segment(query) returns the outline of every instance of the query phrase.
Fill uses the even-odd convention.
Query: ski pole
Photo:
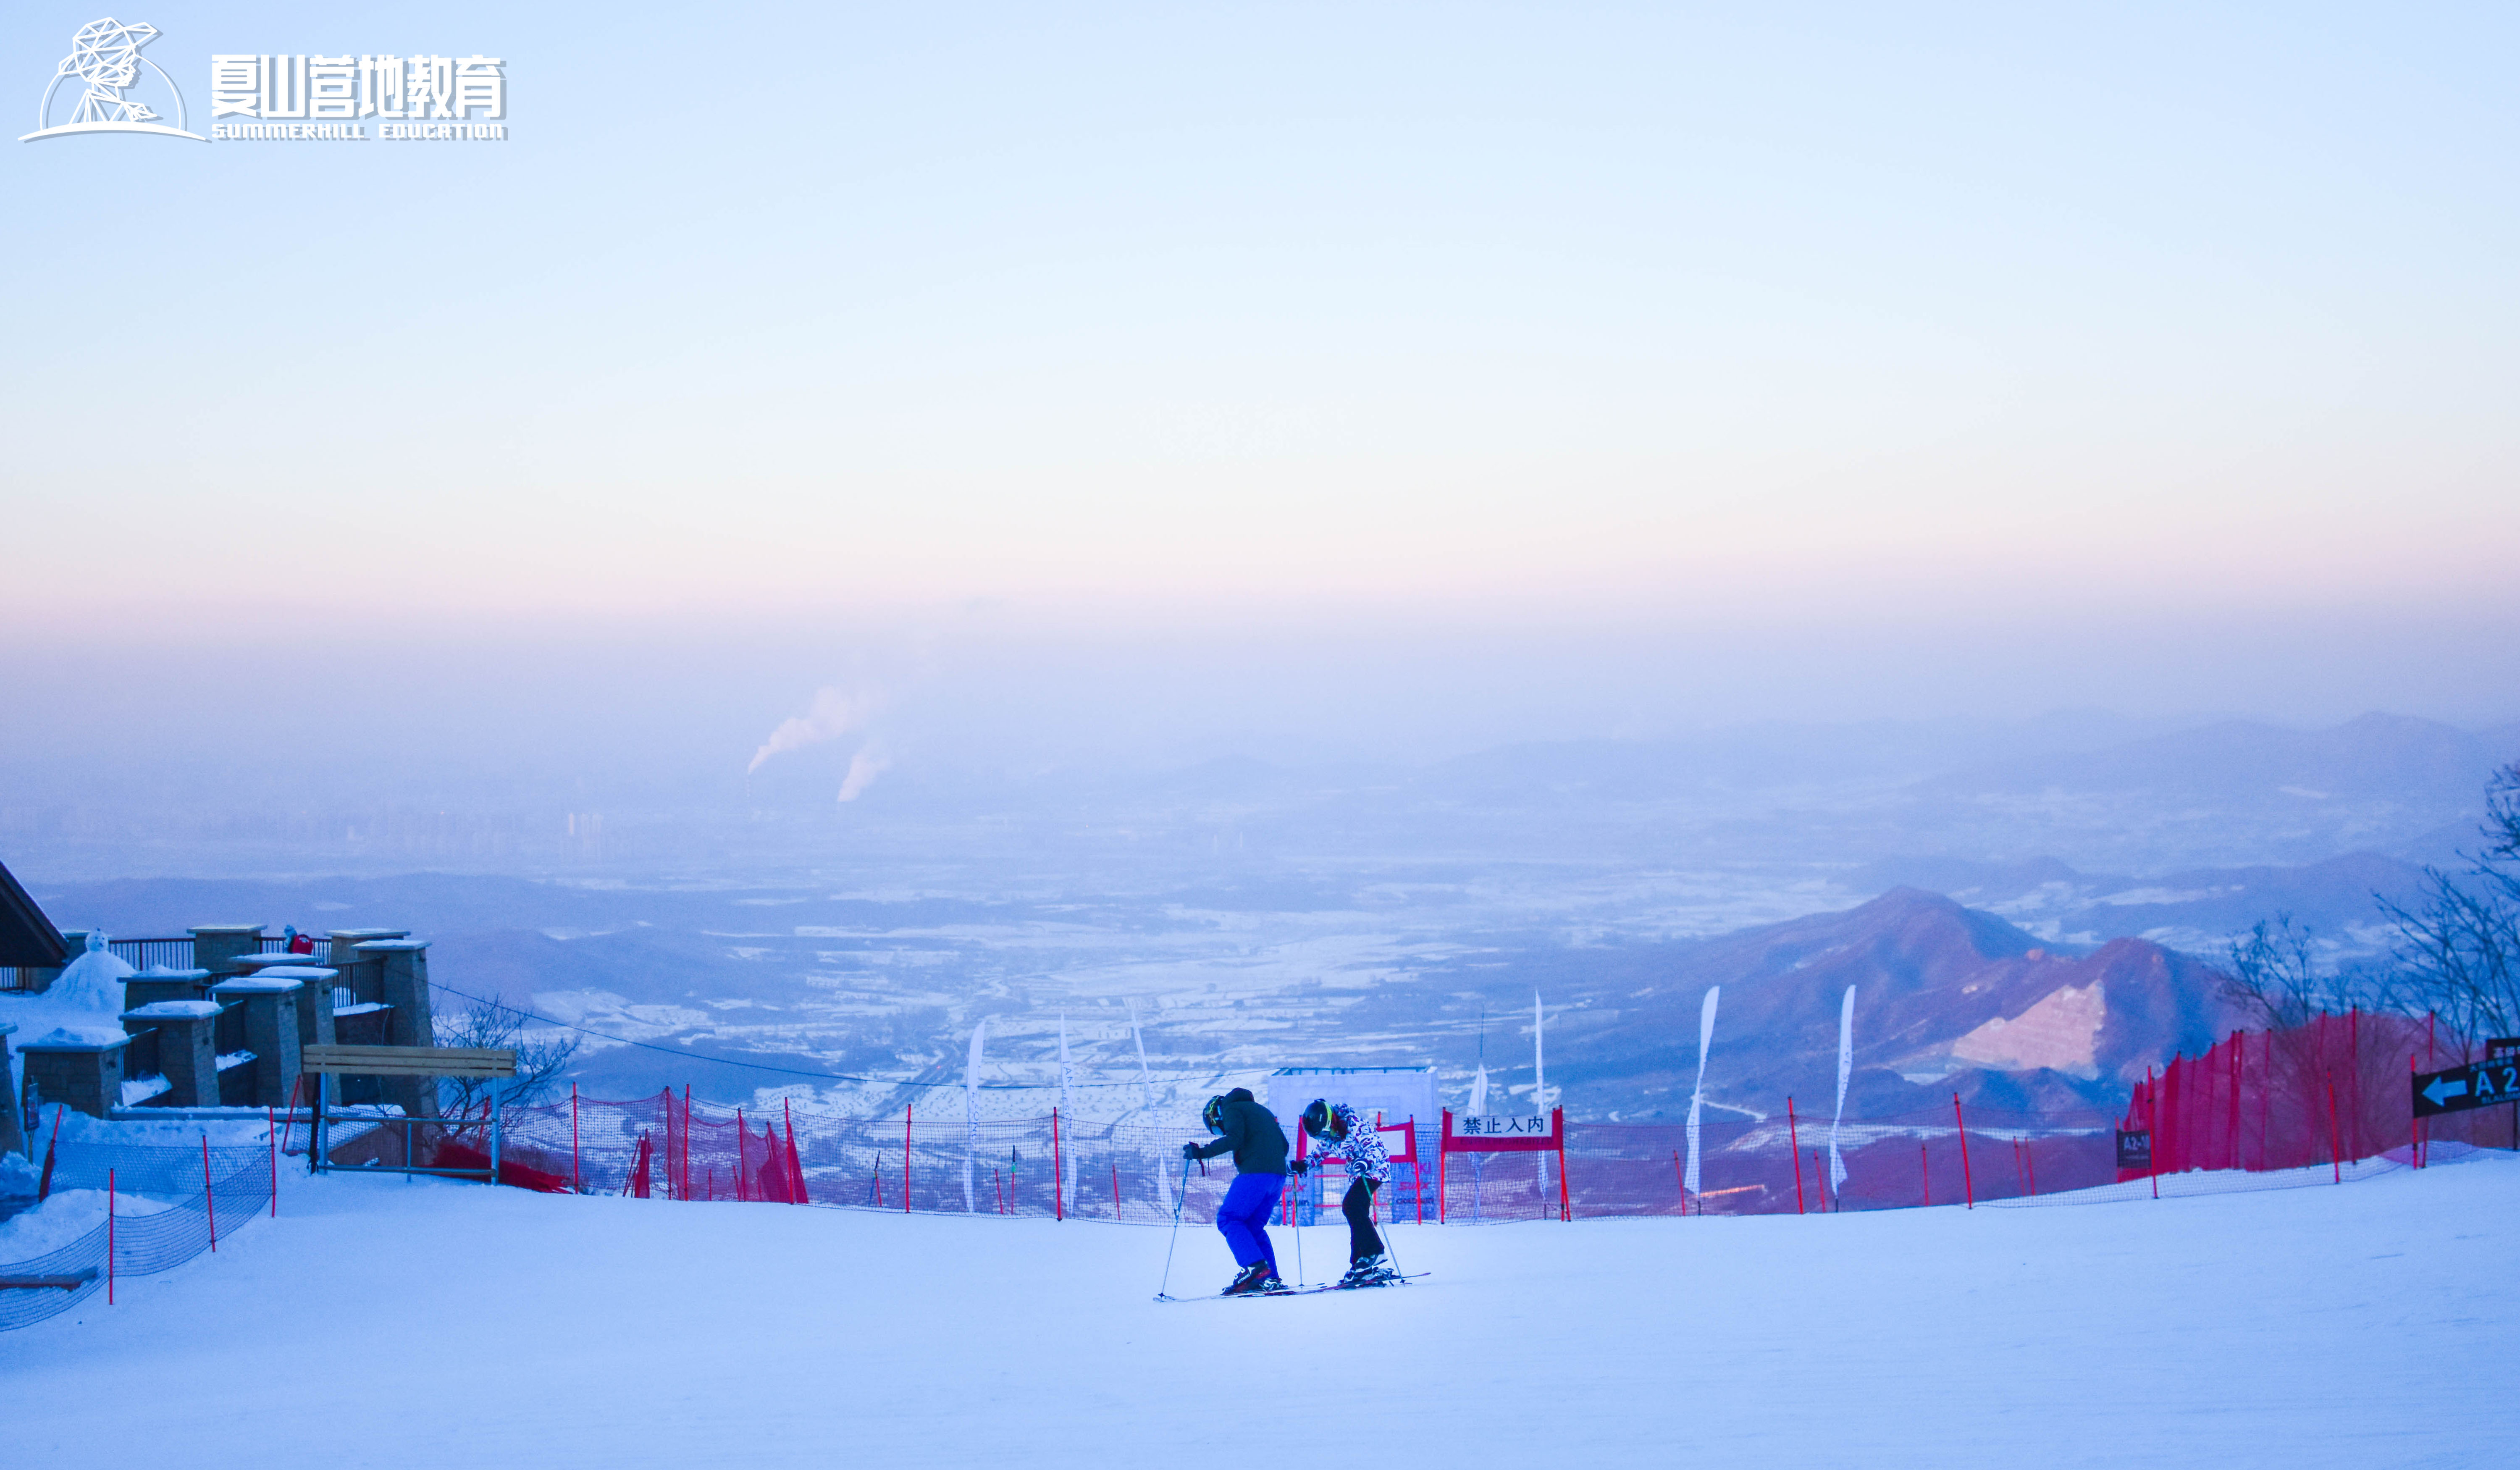
[[[1158,1300],[1168,1296],[1169,1272],[1177,1243],[1183,1206],[1186,1202],[1187,1187],[1190,1175],[1191,1160],[1186,1157],[1183,1164],[1182,1189],[1176,1195],[1175,1217],[1169,1241],[1162,1284],[1159,1288]]]
[[[1379,1232],[1384,1251],[1389,1260],[1391,1270],[1397,1275],[1405,1275],[1405,1270],[1398,1259],[1394,1243],[1396,1232],[1396,1218],[1394,1227]],[[1376,1191],[1381,1186],[1377,1180],[1372,1186]],[[1369,1210],[1372,1199],[1369,1194]]]

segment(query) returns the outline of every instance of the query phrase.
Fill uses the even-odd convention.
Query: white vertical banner
[[[1071,1097],[1072,1078],[1065,1015],[1061,1012],[1058,1039],[1058,1062],[1060,1110],[1066,1136],[1064,1146],[1064,1180],[1054,1180],[1054,1187],[1061,1192],[1062,1208],[1073,1208],[1075,1193],[1074,1185],[1078,1171],[1075,1120]]]
[[[1719,986],[1708,989],[1702,1004],[1700,1028],[1700,1051],[1697,1077],[1687,1126],[1688,1154],[1685,1173],[1685,1186],[1688,1195],[1700,1195],[1700,1134],[1704,1077],[1717,1012],[1720,990]]]
[[[1857,987],[1851,984],[1845,991],[1841,1010],[1841,1030],[1837,1065],[1837,1092],[1836,1115],[1832,1123],[1829,1149],[1830,1191],[1833,1198],[1847,1178],[1839,1144],[1844,1106],[1851,1077],[1852,1046],[1852,1022]]]
[[[1141,1109],[1147,1114],[1147,1122],[1152,1122],[1153,1088],[1133,997],[1128,1002],[1132,1038],[1141,1066],[1142,1093]],[[1161,1207],[1168,1212],[1172,1207],[1172,1194],[1169,1171],[1165,1161],[1159,1159],[1154,1171]]]
[[[1487,1116],[1489,1081],[1483,1062],[1478,1066],[1471,1085],[1466,1112],[1468,1116]]]
[[[1543,1049],[1544,1011],[1540,993],[1535,989],[1534,1005],[1535,1111],[1545,1130],[1549,1116]],[[1548,1156],[1545,1152],[1537,1154],[1539,1187],[1545,1209],[1549,1190]]]
[[[968,1213],[975,1213],[975,1175],[978,1140],[976,1127],[976,1104],[977,1075],[982,1062],[986,1017],[975,1024],[968,1047],[966,1081],[967,1108],[967,1154],[964,1172],[964,1186]]]

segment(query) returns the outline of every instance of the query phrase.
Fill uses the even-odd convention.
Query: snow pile
[[[1397,1258],[1428,1278],[1403,1288],[1252,1301],[1151,1302],[1172,1244],[1165,1228],[533,1194],[425,1180],[283,1174],[278,1214],[183,1266],[0,1339],[11,1373],[11,1452],[28,1463],[97,1464],[130,1444],[173,1446],[202,1467],[512,1463],[526,1446],[536,1467],[1200,1464],[1284,1458],[1457,1467],[1569,1465],[2467,1465],[2520,1423],[2493,1373],[2520,1316],[2520,1166],[2506,1156],[2346,1185],[2074,1209],[1933,1210],[1392,1229]],[[237,1414],[238,1365],[302,1359],[306,1344],[380,1371],[329,1374],[313,1406]],[[1176,1292],[1215,1287],[1232,1268],[1213,1230],[1183,1229],[1171,1271]],[[1343,1267],[1343,1228],[1274,1231],[1283,1265],[1322,1279]],[[410,1288],[343,1294],[344,1270]]]
[[[123,982],[135,973],[132,966],[106,949],[103,935],[90,933],[87,950],[72,960],[36,1002],[65,1011],[116,1014],[123,1008]]]

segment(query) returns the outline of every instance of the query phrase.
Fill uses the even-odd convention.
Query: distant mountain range
[[[2088,954],[2054,948],[2013,925],[1936,894],[1900,888],[1854,909],[1641,952],[1588,953],[1592,981],[1570,995],[1550,1039],[1572,1097],[1608,1092],[1640,1100],[1642,1113],[1670,1117],[1685,1109],[1695,1078],[1698,1008],[1709,986],[1722,986],[1706,1093],[1728,1109],[1779,1116],[1791,1094],[1807,1115],[1833,1106],[1840,1002],[1849,985],[1857,989],[1850,1113],[1878,1117],[1947,1108],[1955,1091],[1973,1103],[2006,1109],[2102,1108],[2123,1097],[2130,1082],[2176,1051],[2205,1047],[2241,1020],[2222,994],[2220,976],[2202,961],[2140,939],[2116,939]]]

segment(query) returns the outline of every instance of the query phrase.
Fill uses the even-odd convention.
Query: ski
[[[1243,1293],[1231,1296],[1221,1293],[1187,1298],[1158,1294],[1152,1300],[1158,1303],[1176,1304],[1241,1299],[1245,1297],[1257,1299],[1320,1294],[1328,1292],[1372,1289],[1365,1286],[1347,1287],[1334,1282],[1287,1288],[1280,1292]],[[1431,1272],[1411,1272],[1393,1276],[1372,1284],[1378,1286],[1400,1284],[1424,1277]]]

